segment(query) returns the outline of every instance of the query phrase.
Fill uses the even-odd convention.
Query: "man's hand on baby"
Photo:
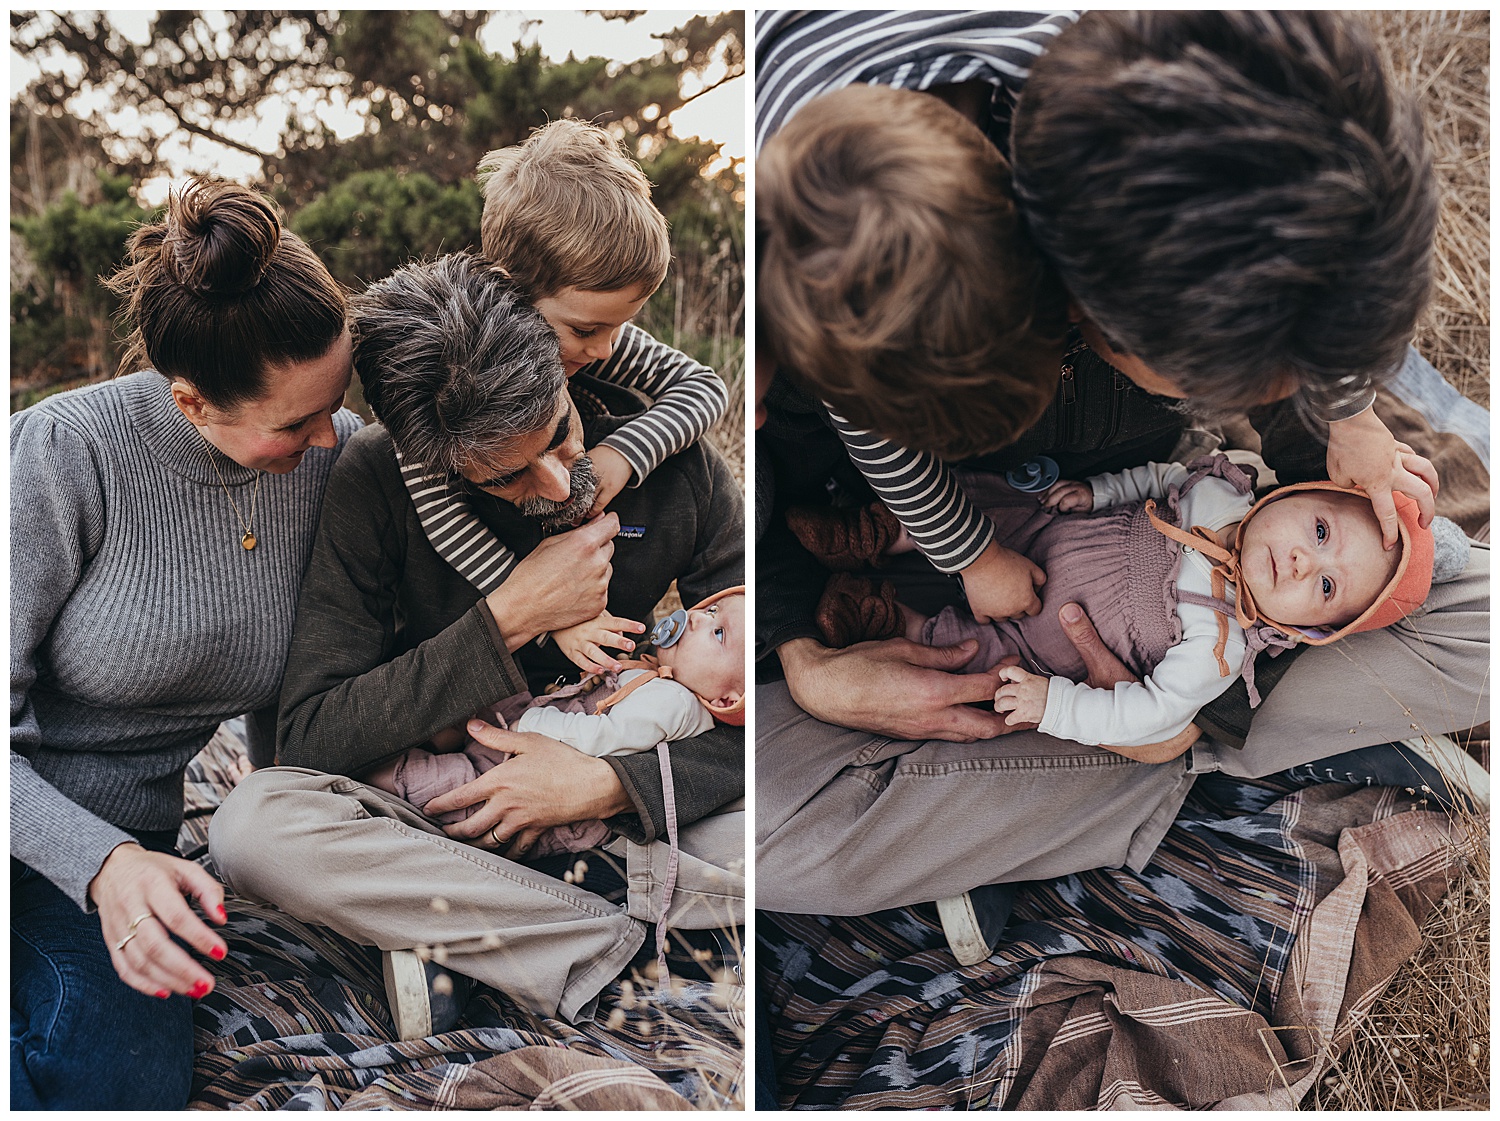
[[[979,622],[1036,615],[1041,609],[1041,602],[1035,590],[1044,584],[1046,576],[1043,570],[1021,554],[1000,545],[992,540],[983,553],[961,573],[966,600],[973,616]]]
[[[1092,488],[1087,482],[1068,480],[1060,480],[1042,494],[1041,503],[1044,508],[1059,513],[1088,512],[1093,510],[1094,498]]]
[[[540,734],[516,732],[498,728],[478,720],[469,721],[468,732],[485,747],[512,753],[512,757],[465,784],[434,798],[424,810],[432,816],[475,805],[479,807],[472,816],[444,828],[446,835],[516,858],[528,852],[545,829],[575,821],[610,817],[632,807],[613,768],[607,763]]]
[[[587,452],[593,463],[597,481],[597,489],[595,499],[589,513],[590,518],[600,514],[629,483],[634,471],[621,452],[607,445],[598,445]]]
[[[903,638],[865,642],[834,651],[812,638],[798,638],[784,644],[779,651],[791,696],[808,714],[824,722],[899,739],[916,740],[933,739],[965,743],[1002,734],[1006,729],[1003,719],[973,706],[993,697],[992,675],[955,673],[974,655],[976,646],[972,639],[951,647],[926,647]]]
[[[643,623],[614,616],[606,611],[591,620],[552,632],[552,639],[572,663],[587,673],[603,673],[622,669],[619,660],[606,652],[606,648],[632,652],[637,644],[625,635],[642,633],[647,629]]]
[[[997,713],[1008,714],[1006,721],[1007,725],[1039,724],[1045,711],[1048,688],[1048,678],[1030,673],[1018,666],[1003,666],[997,671],[1001,686],[996,692],[994,706]]]
[[[1371,407],[1353,417],[1330,424],[1327,463],[1329,480],[1341,486],[1359,486],[1368,494],[1381,525],[1385,547],[1392,548],[1398,540],[1398,518],[1391,492],[1400,491],[1417,501],[1420,511],[1420,525],[1429,526],[1435,513],[1434,497],[1439,487],[1438,475],[1432,463],[1403,442],[1397,441]]]

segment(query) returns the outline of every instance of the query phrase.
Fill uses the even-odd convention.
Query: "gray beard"
[[[516,503],[517,509],[524,515],[537,518],[545,531],[553,532],[571,528],[582,522],[593,505],[597,490],[597,479],[590,456],[582,455],[575,462],[570,471],[570,494],[567,500],[557,501],[541,498],[526,498]]]

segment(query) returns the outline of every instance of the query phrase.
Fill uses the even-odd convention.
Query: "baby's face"
[[[1262,617],[1296,626],[1340,626],[1353,620],[1370,606],[1394,574],[1400,551],[1383,549],[1381,531],[1370,501],[1355,494],[1304,490],[1268,504],[1247,525],[1241,546],[1240,573]]]
[[[659,662],[672,668],[674,678],[700,696],[712,700],[733,700],[743,696],[745,685],[745,595],[732,595],[707,607],[689,611],[685,633],[676,643],[659,651]]]

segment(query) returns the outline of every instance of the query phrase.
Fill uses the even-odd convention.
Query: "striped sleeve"
[[[940,571],[951,574],[965,569],[975,561],[993,539],[993,524],[968,501],[950,470],[931,454],[906,450],[874,434],[857,427],[825,404],[828,414],[853,461],[879,497],[900,522],[924,556]]]
[[[429,470],[424,464],[403,458],[398,449],[396,453],[402,479],[412,500],[420,523],[435,552],[485,596],[501,585],[518,562],[515,553],[498,539],[475,515],[463,494],[454,488],[446,476]]]
[[[1077,11],[786,11],[760,13],[756,25],[756,150],[806,103],[825,93],[856,84],[874,84],[921,91],[980,79],[1013,97],[1020,92],[1033,63],[1057,33],[1077,20]]]
[[[632,486],[638,486],[664,459],[694,444],[724,415],[729,401],[725,384],[715,371],[661,342],[633,324],[626,324],[611,357],[579,371],[605,381],[639,390],[653,399],[653,406],[612,433],[601,442],[621,453],[632,467]]]

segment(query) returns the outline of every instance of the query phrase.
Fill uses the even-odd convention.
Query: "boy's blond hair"
[[[1056,390],[1066,328],[1065,297],[1060,285],[1026,235],[1012,195],[1008,163],[975,125],[928,93],[858,85],[818,97],[805,106],[764,146],[756,166],[758,256],[756,296],[760,327],[778,364],[857,425],[909,447],[952,458],[992,451],[1012,443],[1040,417]]]
[[[535,130],[525,143],[489,152],[477,167],[484,198],[481,228],[483,253],[537,298],[547,298],[562,290],[655,292],[665,277],[671,254],[667,223],[650,199],[651,185],[639,165],[605,129],[576,119],[559,119]]]

